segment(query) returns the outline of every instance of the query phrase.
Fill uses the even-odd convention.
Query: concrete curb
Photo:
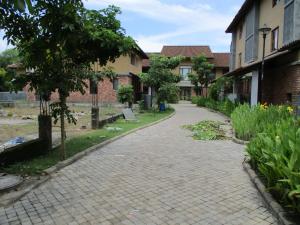
[[[235,130],[232,128],[233,132],[232,141],[238,144],[245,145],[246,145],[250,142],[249,141],[245,141],[237,138],[236,135]],[[232,126],[232,124],[230,125]]]
[[[270,193],[266,191],[266,188],[259,178],[255,172],[251,167],[247,161],[246,159],[243,163],[243,167],[245,171],[246,171],[250,178],[250,179],[253,183],[261,195],[268,208],[269,208],[271,212],[277,219],[280,223],[282,225],[295,225],[297,224],[287,219],[288,214],[280,204],[274,199]]]

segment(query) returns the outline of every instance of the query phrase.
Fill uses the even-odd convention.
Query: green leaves
[[[127,103],[131,104],[133,101],[133,95],[134,91],[132,85],[122,85],[118,90],[117,94],[118,100],[119,102],[123,103]]]
[[[200,55],[200,56],[192,58],[193,67],[192,68],[194,72],[197,76],[197,83],[199,83],[204,86],[207,87],[210,80],[212,80],[211,74],[214,67],[214,65],[208,62],[207,58],[203,55]],[[195,85],[195,79],[193,76],[193,82]]]
[[[250,142],[247,146],[246,150],[251,159],[252,166],[257,169],[266,181],[266,186],[283,202],[285,206],[290,207],[299,212],[300,212],[300,200],[299,202],[300,193],[300,139],[298,122],[291,116],[285,116],[284,110],[287,110],[283,107],[277,107],[273,106],[265,110],[266,111],[270,110],[269,115],[273,120],[275,111],[275,110],[282,111],[276,116],[280,116],[276,120],[270,121],[262,129]],[[266,121],[261,118],[257,118],[257,121],[261,122]]]
[[[185,128],[192,131],[193,133],[193,137],[198,140],[215,140],[226,139],[225,133],[221,128],[222,123],[218,121],[204,120],[206,121],[202,121],[194,125],[190,125],[182,126]]]
[[[174,74],[173,71],[180,63],[183,58],[181,57],[170,57],[170,58],[159,55],[152,55],[150,58],[150,68],[148,73],[143,73],[139,75],[143,83],[148,86],[154,88],[158,95],[158,103],[166,101],[176,101],[176,96],[179,90],[175,85],[180,79],[179,75]]]

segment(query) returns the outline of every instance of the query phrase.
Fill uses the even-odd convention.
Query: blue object
[[[165,111],[166,110],[165,103],[160,103],[159,110],[161,111]]]
[[[25,138],[23,137],[16,137],[12,139],[5,143],[5,144],[12,145],[20,144],[25,142]]]

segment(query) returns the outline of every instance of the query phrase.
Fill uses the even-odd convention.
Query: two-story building
[[[132,85],[134,90],[134,100],[135,102],[141,99],[143,89],[142,85],[138,76],[142,71],[142,59],[148,59],[148,57],[139,47],[138,50],[130,54],[122,55],[113,62],[108,62],[106,66],[112,68],[117,75],[117,76],[112,82],[110,79],[106,78],[102,81],[98,83],[98,93],[97,91],[98,98],[99,103],[117,103],[117,91],[119,86],[124,85]],[[92,96],[90,93],[90,83],[91,82],[87,81],[86,93],[83,95],[79,92],[75,92],[71,93],[67,100],[69,102],[81,102],[79,103],[87,102],[91,102]],[[34,92],[29,92],[29,85],[23,89],[27,95],[27,99],[31,101],[37,100]],[[95,71],[101,71],[102,67],[97,63],[93,63],[91,68]],[[51,96],[51,100],[54,101],[58,100],[58,93],[53,93]]]
[[[248,102],[254,105],[260,102],[266,102],[275,104],[290,103],[300,103],[300,4],[300,0],[246,0],[225,32],[232,34],[231,52],[230,61],[230,72],[225,75],[235,77],[234,90],[238,101],[243,102]],[[269,28],[264,42],[261,28]],[[265,49],[265,57],[262,56]],[[261,66],[264,61],[264,67]]]
[[[229,71],[229,53],[213,53],[209,46],[163,46],[162,50],[161,50],[160,54],[169,57],[181,56],[185,58],[180,64],[174,71],[175,74],[179,74],[181,77],[181,81],[177,85],[180,89],[180,99],[185,100],[190,100],[191,96],[195,96],[196,94],[194,86],[188,78],[188,74],[192,72],[192,58],[197,56],[203,55],[207,58],[210,63],[214,64],[214,68],[212,72],[212,78],[218,78],[222,76]],[[206,90],[202,89],[202,94],[205,95]]]

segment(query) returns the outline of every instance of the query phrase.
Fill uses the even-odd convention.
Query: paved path
[[[167,225],[210,224],[214,225],[225,224],[231,225],[238,224],[246,225],[257,224],[277,224],[272,216],[264,206],[260,197],[242,168],[243,154],[243,146],[235,144],[230,141],[215,141],[203,142],[193,140],[190,136],[190,132],[182,129],[180,125],[191,124],[203,119],[224,120],[221,116],[188,104],[175,105],[177,113],[174,117],[156,125],[129,135],[95,152],[58,172],[51,180],[28,194],[12,206],[4,209],[0,207],[0,224],[32,224],[99,224],[128,225],[132,224],[143,225]]]

